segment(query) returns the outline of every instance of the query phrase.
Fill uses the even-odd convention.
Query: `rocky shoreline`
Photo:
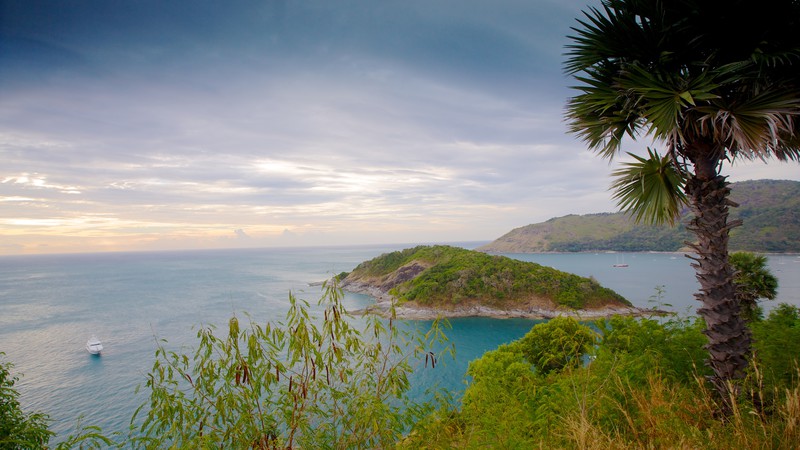
[[[456,305],[451,308],[433,308],[409,302],[399,306],[394,306],[394,318],[413,320],[432,320],[440,318],[477,317],[500,318],[549,319],[560,316],[567,316],[582,320],[591,320],[610,317],[615,315],[634,316],[658,316],[670,314],[666,311],[651,309],[644,309],[631,306],[610,306],[594,309],[575,310],[566,308],[558,308],[552,309],[532,306],[524,309],[501,309],[483,305]],[[376,302],[366,308],[350,312],[357,315],[373,314],[388,318],[392,315],[392,305],[396,303],[396,299],[386,292],[373,285],[354,282],[345,282],[340,286],[344,291],[368,295],[374,298]]]

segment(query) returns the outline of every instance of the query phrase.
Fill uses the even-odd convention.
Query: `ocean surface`
[[[316,306],[321,288],[309,285],[353,268],[362,261],[409,245],[311,248],[17,256],[0,256],[0,349],[15,366],[12,373],[22,375],[18,385],[24,410],[49,413],[57,442],[74,430],[79,417],[84,425],[98,425],[106,432],[127,430],[133,411],[147,399],[147,391],[134,392],[152,366],[157,339],[166,339],[168,349],[191,348],[199,325],[216,324],[223,332],[230,316],[244,317],[245,312],[260,322],[284,319],[290,292]],[[577,254],[512,254],[508,256],[595,278],[602,284],[619,292],[638,307],[659,306],[688,316],[699,306],[692,296],[697,287],[689,260],[681,254],[641,253],[585,253]],[[464,390],[466,365],[486,351],[523,336],[536,321],[519,319],[466,318],[453,320],[447,333],[456,350],[456,359],[443,361],[433,369],[421,369],[413,378],[412,395],[418,395],[435,383],[458,394]],[[780,302],[800,305],[800,255],[770,255],[768,264],[780,283],[778,300],[765,303],[766,310]],[[90,356],[84,347],[91,334],[97,334],[105,348],[101,356]],[[351,309],[363,307],[372,300],[364,295],[346,294],[345,305]],[[613,264],[628,263],[626,268],[613,268]],[[418,323],[427,328],[429,322]]]

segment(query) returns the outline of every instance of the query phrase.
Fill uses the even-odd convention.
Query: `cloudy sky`
[[[608,188],[614,166],[595,156],[564,129],[563,112],[571,81],[561,73],[565,38],[587,0],[213,0],[88,0],[82,1],[0,0],[0,254],[233,247],[445,242],[491,240],[516,227],[562,215],[614,211]],[[796,164],[756,164],[727,168],[732,181],[763,178],[799,179]],[[649,142],[630,144],[630,150],[642,150]]]

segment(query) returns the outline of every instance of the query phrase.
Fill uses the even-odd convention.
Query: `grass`
[[[519,415],[514,406],[506,410],[508,415],[495,415],[478,423],[468,412],[452,411],[398,444],[398,448],[465,448],[523,448],[612,449],[796,449],[800,440],[800,389],[796,386],[785,391],[773,414],[760,413],[750,402],[738,400],[732,416],[726,422],[715,417],[716,405],[703,380],[698,378],[694,386],[682,386],[654,373],[643,386],[632,385],[619,376],[609,377],[607,386],[600,389],[592,389],[589,382],[576,380],[569,394],[574,398],[564,414],[552,417],[547,431],[537,428],[536,424],[510,420],[509,415]],[[602,420],[597,411],[610,412],[615,412],[616,421]],[[616,394],[622,394],[621,400]]]
[[[793,335],[800,329],[800,311],[792,307],[772,315],[754,329],[755,351],[769,347],[780,349],[778,353],[755,353],[746,378],[738,383],[741,395],[732,401],[734,411],[727,417],[720,417],[716,394],[705,381],[708,371],[702,361],[704,357],[702,329],[696,318],[662,322],[646,319],[616,319],[598,327],[601,331],[589,362],[583,366],[566,365],[563,370],[543,373],[528,361],[522,348],[526,339],[502,346],[470,364],[471,381],[460,404],[442,405],[436,415],[420,423],[397,448],[460,448],[668,449],[797,449],[800,438],[800,372],[798,365],[800,344]]]

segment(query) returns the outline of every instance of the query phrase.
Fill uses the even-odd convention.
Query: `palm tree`
[[[734,281],[737,296],[741,309],[741,316],[748,322],[762,319],[764,313],[758,303],[760,299],[774,300],[777,295],[778,281],[767,266],[767,257],[749,252],[736,252],[730,254],[729,260],[735,270]]]
[[[620,206],[642,220],[655,223],[675,222],[685,201],[694,214],[687,228],[695,234],[693,265],[701,288],[695,296],[702,304],[698,312],[705,320],[712,383],[721,397],[723,414],[738,391],[735,381],[743,376],[751,338],[736,301],[732,267],[728,259],[728,231],[739,224],[728,220],[728,208],[736,205],[728,199],[729,191],[722,167],[737,160],[770,159],[797,161],[800,157],[800,37],[800,6],[797,0],[763,0],[756,5],[746,0],[603,0],[601,8],[589,8],[574,28],[564,68],[578,82],[576,95],[568,100],[566,116],[570,129],[607,160],[620,153],[623,138],[646,136],[665,148],[665,157],[653,150],[616,172],[615,195]]]

